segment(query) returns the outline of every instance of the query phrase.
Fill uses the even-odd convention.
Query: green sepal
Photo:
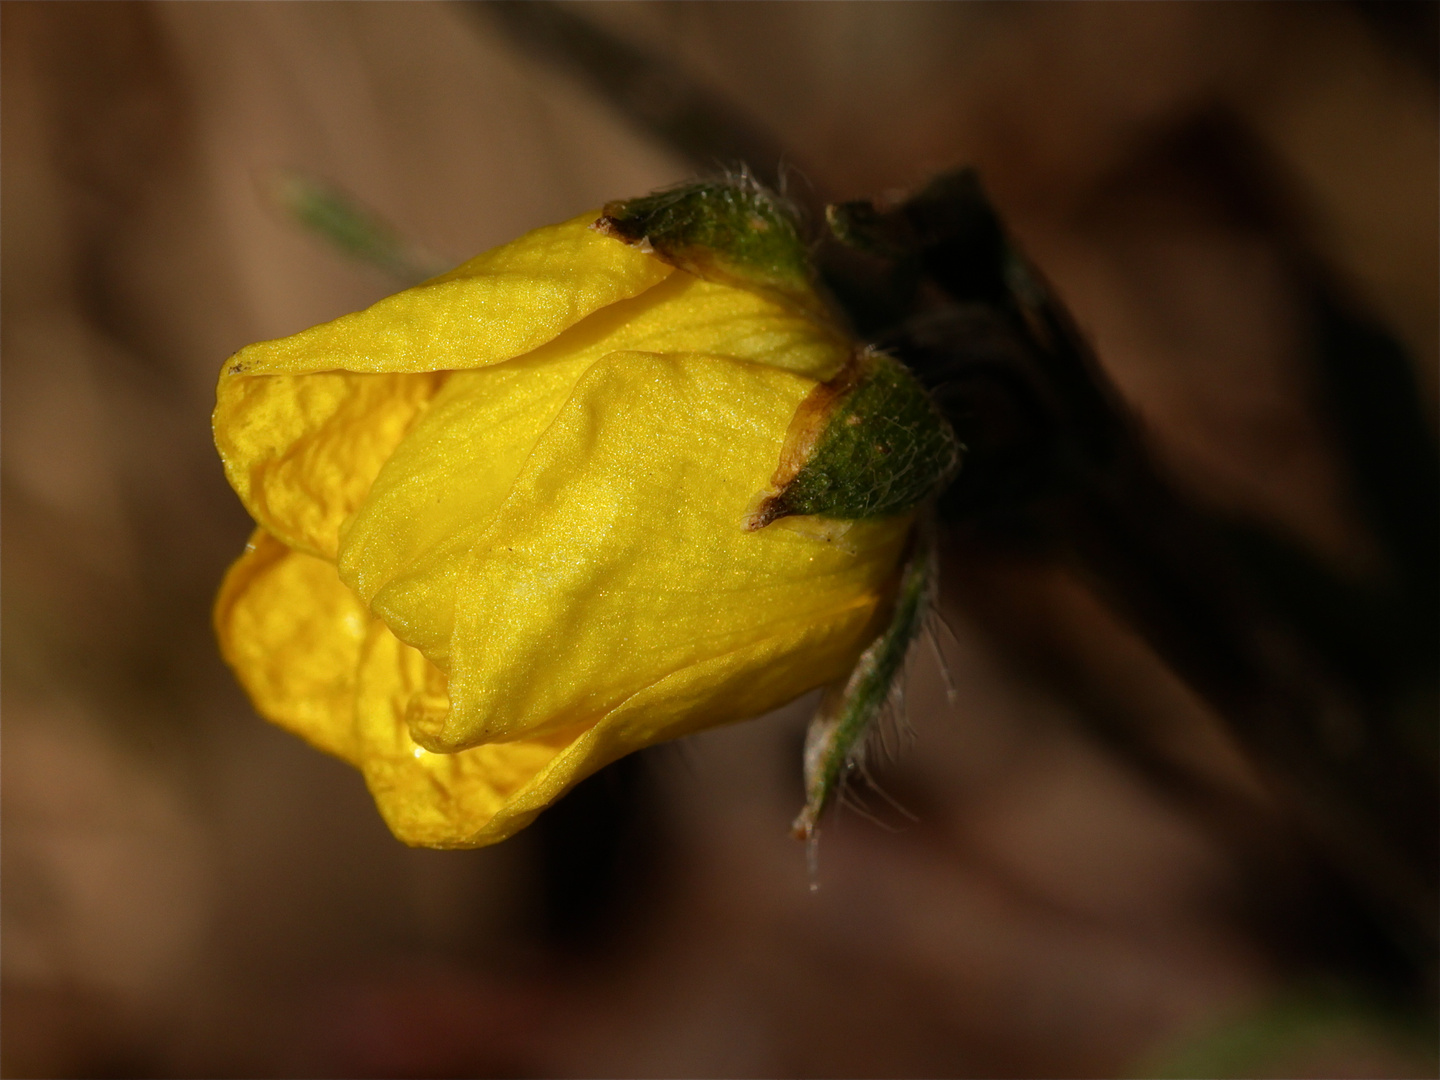
[[[809,726],[804,752],[805,805],[791,827],[797,839],[814,840],[820,816],[837,795],[849,774],[863,767],[865,741],[886,708],[901,679],[909,650],[920,634],[934,598],[937,576],[932,521],[923,518],[917,530],[914,551],[905,566],[889,624],[860,657],[845,684],[828,690]]]
[[[782,200],[746,176],[735,180],[694,182],[639,198],[608,203],[595,227],[624,242],[647,250],[668,263],[704,279],[770,294],[819,316],[825,313],[812,287],[813,269],[807,248],[800,235],[793,212]]]
[[[925,389],[901,363],[883,354],[869,352],[860,355],[831,382],[820,385],[796,414],[773,484],[775,490],[764,498],[746,524],[754,530],[786,516],[810,515],[847,520],[882,518],[910,510],[942,487],[959,465],[961,450],[952,430]]]

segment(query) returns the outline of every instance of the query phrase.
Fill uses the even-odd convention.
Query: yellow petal
[[[365,309],[288,337],[247,346],[226,363],[225,374],[292,374],[331,370],[380,373],[457,370],[486,366],[529,352],[595,311],[654,286],[674,272],[667,264],[590,229],[599,211],[537,230],[473,259],[446,274],[389,297]]]
[[[855,606],[817,623],[788,627],[783,633],[677,670],[626,700],[596,723],[532,739],[483,745],[451,754],[428,752],[410,737],[407,721],[415,713],[414,699],[433,694],[438,673],[418,651],[404,645],[376,621],[365,647],[356,702],[362,769],[382,816],[398,838],[412,845],[435,847],[476,847],[499,842],[524,828],[573,785],[617,758],[654,742],[767,712],[794,697],[796,655],[811,653],[833,659],[832,679],[842,677],[854,655],[846,651],[851,643],[875,632],[869,611]]]
[[[325,751],[353,762],[359,760],[353,731],[356,676],[362,646],[373,620],[365,606],[340,582],[331,563],[291,550],[262,530],[255,531],[244,553],[228,571],[217,599],[214,617],[222,654],[262,715]]]
[[[468,555],[433,569],[457,588],[448,661],[450,713],[413,725],[414,736],[433,749],[453,750],[497,739],[515,739],[595,722],[627,698],[677,671],[768,638],[795,638],[794,655],[776,660],[775,674],[791,697],[837,676],[865,644],[861,631],[889,588],[908,520],[858,524],[840,546],[794,530],[743,531],[741,524],[748,504],[773,470],[789,419],[814,381],[779,370],[725,358],[621,353],[593,364],[531,452],[493,521]],[[800,647],[796,627],[825,622],[853,609],[856,636]],[[424,610],[401,610],[405,600],[424,593],[384,590],[371,605],[390,625],[412,625],[427,617]],[[701,709],[701,722],[717,722],[719,715]]]
[[[538,360],[567,357],[583,350],[594,359],[615,351],[692,352],[743,359],[824,380],[836,372],[850,356],[852,345],[826,327],[758,293],[710,282],[680,271],[642,296],[602,310],[530,355]]]
[[[471,837],[500,816],[508,799],[537,776],[565,743],[563,739],[480,748],[453,756],[425,754],[408,736],[407,717],[443,702],[443,676],[416,651],[401,644],[339,581],[331,564],[289,549],[259,529],[226,576],[216,603],[215,620],[222,651],[258,710],[267,719],[361,769],[388,823],[402,841],[432,846],[472,845]]]
[[[398,838],[411,845],[437,847],[477,846],[504,838],[532,819],[540,807],[498,836],[494,827],[515,817],[505,807],[548,766],[569,740],[566,736],[479,747],[456,754],[431,754],[410,738],[407,721],[416,712],[416,703],[433,701],[441,676],[420,652],[400,642],[377,620],[366,643],[359,675],[356,708],[356,733],[361,751],[359,764],[382,816]]]
[[[597,359],[617,351],[687,351],[736,357],[818,378],[826,377],[845,361],[847,347],[811,322],[756,294],[708,283],[682,272],[643,295],[598,312],[537,351],[504,365],[452,375],[375,480],[364,503],[346,529],[339,556],[342,579],[369,601],[388,586],[394,591],[381,605],[394,632],[442,666],[447,662],[453,620],[455,579],[445,570],[474,545],[491,520],[537,440],[566,401],[578,380]]]
[[[675,672],[625,702],[595,725],[534,739],[485,745],[453,754],[430,754],[412,740],[408,726],[417,714],[444,706],[444,677],[419,652],[396,639],[380,621],[371,619],[325,562],[290,550],[259,530],[227,576],[217,603],[216,622],[224,655],[263,716],[360,768],[390,829],[406,843],[438,847],[470,847],[497,842],[519,830],[576,782],[618,757],[657,740],[770,710],[793,695],[793,684],[783,665],[797,650],[831,652],[826,639],[853,640],[864,613],[855,607],[824,623],[790,628],[786,633]]]
[[[248,346],[225,363],[218,387],[212,428],[228,478],[255,520],[289,545],[331,559],[336,556],[339,526],[357,507],[383,463],[444,379],[437,372],[485,366],[528,352],[599,309],[644,291],[674,273],[669,266],[589,229],[596,213],[532,233],[472,260],[445,275],[388,298],[369,308],[283,339]]]
[[[302,376],[233,377],[221,382],[213,425],[215,440],[231,484],[254,519],[287,545],[332,560],[337,552],[339,527],[362,501],[378,471],[444,380],[440,374],[356,375],[344,372],[324,372]]]

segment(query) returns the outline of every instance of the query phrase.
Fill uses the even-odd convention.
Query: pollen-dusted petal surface
[[[455,565],[485,531],[535,443],[561,409],[579,379],[595,361],[616,351],[695,352],[740,358],[818,378],[826,377],[846,360],[846,346],[810,322],[755,294],[715,285],[679,271],[661,285],[597,313],[529,355],[491,368],[453,374],[375,479],[362,506],[346,527],[339,557],[342,578],[363,597],[376,603],[399,636],[444,666],[453,629]]]
[[[353,728],[356,676],[362,647],[373,620],[365,606],[340,582],[331,563],[291,549],[259,529],[224,579],[213,615],[221,651],[261,714],[321,749],[356,764],[359,760]]]
[[[486,532],[458,565],[443,568],[455,581],[454,627],[448,654],[450,712],[441,723],[419,722],[411,733],[432,749],[454,750],[492,740],[521,738],[594,722],[632,695],[684,668],[777,636],[795,644],[770,673],[793,696],[838,676],[863,646],[861,633],[890,584],[909,519],[858,525],[838,545],[788,528],[746,532],[740,527],[748,504],[772,473],[790,417],[813,381],[781,370],[721,357],[617,353],[592,364],[535,445]],[[829,621],[853,609],[855,635],[811,640],[794,628]],[[371,605],[391,626],[424,616]],[[732,718],[701,707],[700,724]]]

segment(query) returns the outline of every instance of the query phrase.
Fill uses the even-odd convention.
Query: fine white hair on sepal
[[[936,595],[936,558],[933,523],[923,514],[915,535],[915,546],[903,569],[889,624],[861,655],[844,685],[834,684],[825,693],[807,731],[804,754],[806,802],[791,828],[796,837],[805,840],[813,853],[821,813],[834,802],[875,820],[853,789],[852,778],[858,776],[866,785],[908,816],[912,816],[877,785],[865,766],[871,744],[887,757],[894,758],[900,741],[915,738],[905,711],[904,685],[912,649],[921,632]]]
[[[867,768],[861,767],[858,772],[867,789],[875,794],[910,823],[917,823],[919,818],[888,792],[884,788]],[[889,831],[899,831],[896,827],[877,820],[877,824]],[[853,783],[850,790],[854,791]]]
[[[931,605],[931,610],[925,621],[922,631],[929,645],[945,688],[947,704],[954,706],[958,698],[958,693],[948,661],[944,653],[936,628],[943,628],[953,643],[958,641],[953,630],[944,618],[937,605]]]

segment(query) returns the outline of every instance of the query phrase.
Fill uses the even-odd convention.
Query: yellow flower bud
[[[243,348],[221,370],[213,433],[229,480],[260,527],[222,585],[214,616],[223,653],[263,716],[360,768],[391,830],[411,845],[480,846],[512,835],[581,778],[636,748],[770,710],[815,687],[844,679],[885,622],[912,514],[856,521],[842,534],[776,525],[746,528],[758,498],[769,489],[800,403],[850,361],[854,348],[803,304],[774,291],[703,278],[593,227],[597,212],[525,236],[374,306],[288,338]]]

